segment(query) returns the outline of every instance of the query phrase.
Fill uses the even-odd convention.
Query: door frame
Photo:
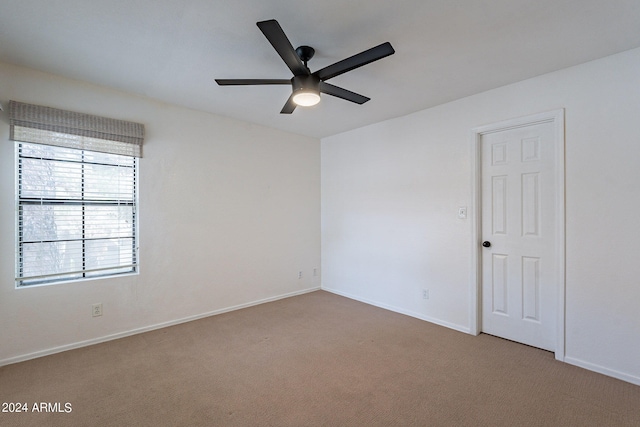
[[[564,109],[558,109],[481,126],[472,129],[471,146],[472,190],[472,238],[470,306],[470,333],[477,336],[482,330],[482,266],[480,249],[482,238],[482,196],[481,192],[482,170],[481,142],[483,135],[543,123],[552,123],[554,127],[554,143],[556,183],[556,214],[557,218],[556,241],[556,253],[558,269],[556,273],[556,279],[558,284],[557,295],[556,342],[555,356],[557,360],[564,361],[565,355],[565,218],[565,136]]]

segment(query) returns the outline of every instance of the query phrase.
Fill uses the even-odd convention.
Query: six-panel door
[[[481,247],[482,267],[482,331],[494,335],[552,351],[555,349],[557,300],[555,237],[556,230],[554,136],[554,127],[550,121],[482,135],[481,143],[482,163],[482,240],[490,242],[490,247]]]

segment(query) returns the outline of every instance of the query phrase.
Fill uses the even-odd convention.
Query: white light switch
[[[466,219],[467,217],[467,208],[466,206],[464,207],[459,207],[458,210],[458,218],[461,219]]]

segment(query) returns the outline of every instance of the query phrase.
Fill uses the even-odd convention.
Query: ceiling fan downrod
[[[307,64],[309,60],[313,57],[315,53],[315,49],[309,46],[304,45],[297,48],[295,49],[296,53],[304,63],[304,66],[308,68]]]

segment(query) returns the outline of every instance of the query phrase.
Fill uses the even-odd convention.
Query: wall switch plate
[[[467,207],[465,206],[463,207],[459,207],[458,210],[458,218],[461,219],[466,219],[467,217]]]

